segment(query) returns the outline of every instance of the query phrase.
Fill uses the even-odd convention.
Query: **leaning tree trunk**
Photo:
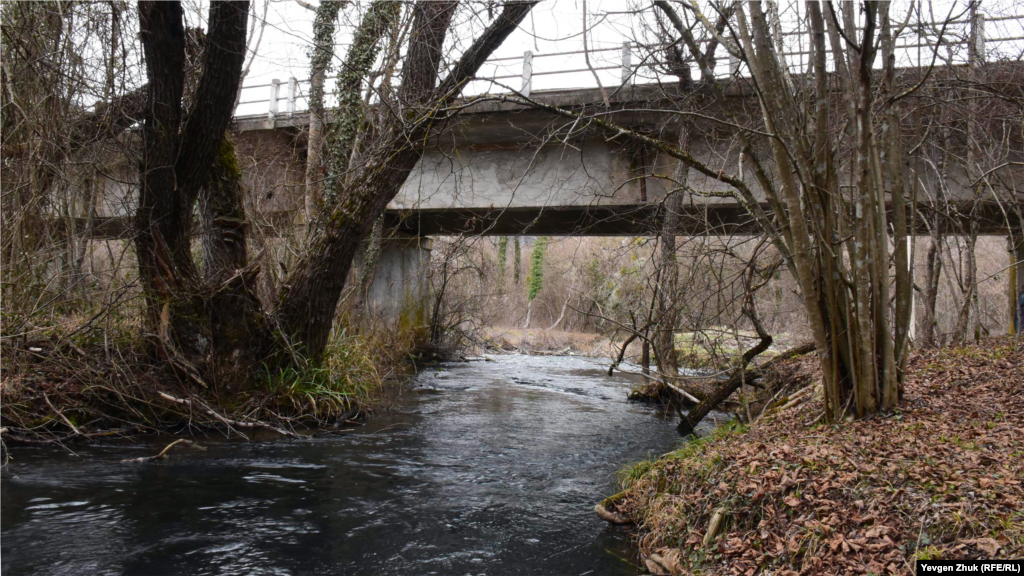
[[[742,355],[741,363],[726,382],[722,383],[703,398],[700,403],[689,411],[681,420],[678,429],[682,434],[692,434],[699,423],[713,410],[730,396],[745,383],[751,383],[760,376],[760,371],[748,371],[747,366],[759,355],[765,351],[771,346],[773,339],[765,330],[752,310],[745,308],[742,313],[750,319],[760,339],[756,345]]]
[[[358,174],[347,179],[330,211],[317,217],[317,231],[305,255],[291,273],[282,288],[277,317],[285,332],[312,358],[319,358],[326,346],[336,309],[355,255],[375,219],[398,192],[422,154],[422,141],[429,134],[439,110],[450,102],[490,55],[518,25],[533,6],[532,2],[509,2],[498,17],[463,55],[441,86],[435,89],[444,41],[455,6],[448,2],[419,2],[415,7],[408,57],[403,68],[399,97],[402,107],[387,126],[379,127],[373,149],[360,153],[365,160]],[[332,153],[348,158],[351,150],[333,146]],[[329,174],[332,182],[340,180],[340,174]],[[344,166],[338,157],[331,166]]]
[[[322,155],[324,139],[325,115],[324,100],[324,86],[325,76],[334,54],[334,40],[335,26],[339,12],[344,2],[336,0],[323,0],[318,6],[314,20],[314,44],[311,58],[307,157],[305,177],[305,213],[307,222],[312,221],[316,211],[316,204],[320,196],[323,177]]]

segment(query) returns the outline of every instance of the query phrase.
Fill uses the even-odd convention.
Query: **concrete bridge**
[[[471,106],[431,144],[415,172],[389,207],[386,217],[392,228],[409,235],[422,236],[464,233],[491,235],[648,235],[660,230],[660,202],[670,186],[664,176],[673,174],[675,161],[651,150],[645,150],[592,131],[578,131],[565,143],[550,136],[555,129],[570,122],[525,106],[490,101]],[[597,56],[596,67],[588,60],[586,69],[569,65],[563,58],[588,58],[579,51],[494,58],[494,81],[518,84],[521,92],[549,105],[576,110],[600,110],[621,125],[674,141],[676,128],[671,111],[681,99],[675,77],[667,76],[652,57],[660,48],[626,42],[619,48],[590,49],[589,57]],[[302,164],[308,113],[296,111],[306,81],[290,78],[286,84],[279,81],[245,87],[247,111],[266,102],[266,114],[238,118],[232,126],[237,140],[261,151],[277,146],[286,165]],[[1023,17],[977,11],[968,18],[941,23],[947,33],[941,42],[952,65],[976,64],[991,58],[1011,58],[1020,51],[1016,28]],[[684,234],[752,234],[760,232],[752,217],[731,198],[721,196],[729,187],[690,169],[687,183],[696,193],[687,195],[682,222]],[[735,173],[738,152],[731,147],[725,125],[699,121],[690,137],[693,155],[711,165]],[[732,79],[750,76],[744,65],[718,45],[714,73],[726,83],[729,102],[713,105],[734,107],[742,117],[746,110],[760,111],[747,82]],[[906,42],[894,53],[903,83],[914,83],[932,63],[912,46],[935,41],[924,30],[940,23],[904,30]],[[277,196],[278,222],[301,209],[301,194],[294,193],[302,173],[278,174],[261,179],[261,185],[293,192]],[[579,78],[579,74],[603,76],[605,89],[533,90],[537,78]],[[1007,224],[1003,209],[989,197],[977,205],[983,234],[1004,234]],[[946,186],[955,201],[970,204],[976,202],[964,172],[953,168]],[[795,78],[801,74],[802,48],[790,45],[784,55]],[[272,170],[266,155],[256,152],[247,171]],[[954,233],[968,229],[964,222],[946,218],[941,223]],[[926,188],[938,186],[932,171],[920,166]],[[541,64],[554,56],[563,63],[553,68]],[[759,195],[758,183],[748,176],[747,185]],[[806,35],[806,31],[794,30],[789,35]],[[265,99],[256,91],[270,89]],[[637,84],[644,77],[656,83]],[[761,205],[771,215],[767,202]]]
[[[648,235],[657,233],[663,213],[660,201],[665,197],[676,162],[666,155],[615,140],[593,130],[579,131],[571,139],[558,139],[551,134],[564,133],[570,121],[536,109],[498,101],[482,101],[463,112],[453,124],[434,139],[411,176],[384,215],[396,238],[385,244],[370,297],[380,307],[398,315],[412,302],[421,302],[426,290],[422,263],[429,258],[430,242],[425,237],[466,233],[486,235]],[[231,127],[248,193],[247,212],[254,225],[274,235],[289,235],[288,229],[301,229],[304,191],[307,113],[236,118]],[[677,96],[674,87],[639,85],[616,89],[606,111],[599,89],[534,93],[532,97],[547,104],[572,109],[602,110],[626,127],[674,141],[677,128],[670,111]],[[682,222],[682,235],[745,235],[761,233],[749,212],[726,194],[728,186],[690,169]],[[990,199],[975,200],[964,171],[953,168],[946,186],[955,202],[966,204],[958,217],[942,219],[948,233],[967,231],[967,205],[977,201],[981,234],[1006,235],[1010,227],[1021,230],[1015,214]],[[131,231],[126,217],[133,213],[135,168],[124,163],[121,175],[114,169],[105,185],[95,237],[122,237]],[[735,173],[739,155],[720,123],[698,122],[690,136],[692,155],[710,164]],[[750,95],[736,92],[726,106],[750,106]],[[934,171],[919,170],[926,188],[935,189]],[[749,174],[746,181],[756,195],[762,192]],[[919,231],[926,234],[924,218],[918,218]],[[761,203],[770,216],[770,205]]]
[[[669,179],[677,161],[657,151],[645,150],[594,131],[565,140],[552,135],[572,122],[537,109],[510,103],[484,101],[464,111],[455,124],[435,138],[397,197],[389,205],[386,217],[392,228],[406,235],[425,236],[468,233],[487,235],[646,235],[658,232],[663,211],[659,204],[672,185]],[[252,192],[277,198],[271,211],[279,223],[301,210],[307,112],[287,116],[238,117],[232,126]],[[746,209],[727,196],[730,187],[693,169],[689,170],[682,234],[759,234],[759,228]],[[618,124],[674,142],[677,128],[671,111],[676,94],[674,86],[642,85],[622,88],[612,94],[610,115]],[[694,157],[735,174],[739,155],[719,124],[698,123],[690,137]],[[1002,207],[991,199],[975,199],[964,171],[953,168],[947,186],[954,203],[969,205],[977,201],[982,234],[1006,234],[1008,221]],[[532,94],[540,102],[573,110],[604,108],[602,96],[597,88]],[[949,233],[967,231],[966,208],[961,219],[943,219]],[[924,165],[920,171],[927,186],[939,184]],[[747,185],[764,199],[757,183],[748,173]],[[742,107],[749,94],[731,94]],[[761,205],[770,216],[772,210],[766,201]]]

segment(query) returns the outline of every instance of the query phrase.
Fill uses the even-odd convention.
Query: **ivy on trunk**
[[[421,156],[424,143],[436,125],[453,113],[450,105],[488,57],[520,23],[536,2],[511,1],[440,79],[443,50],[457,2],[420,2],[412,6],[412,23],[395,107],[389,107],[381,122],[374,122],[372,138],[362,137],[371,128],[365,120],[364,83],[390,30],[397,24],[402,4],[381,0],[371,5],[357,30],[339,77],[340,104],[334,115],[337,126],[326,146],[328,172],[324,197],[311,201],[313,227],[304,253],[284,282],[270,317],[263,311],[253,289],[259,269],[246,252],[246,218],[242,201],[241,176],[231,143],[225,135],[239,86],[245,48],[248,2],[211,1],[202,67],[191,104],[186,111],[186,35],[180,3],[143,1],[139,5],[142,39],[148,75],[135,243],[147,312],[147,329],[154,337],[156,351],[179,373],[203,386],[212,381],[231,391],[251,385],[255,368],[321,358],[354,255],[387,204],[396,195]],[[191,255],[192,218],[197,202],[202,226],[203,274]],[[319,13],[318,47],[328,41],[340,3],[333,3]],[[326,69],[323,50],[314,52],[314,71]],[[359,167],[349,166],[352,155],[359,154]]]

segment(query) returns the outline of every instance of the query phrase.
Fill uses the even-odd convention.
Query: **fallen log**
[[[751,361],[770,347],[773,339],[764,329],[757,317],[750,310],[744,310],[744,314],[750,318],[760,339],[759,343],[743,354],[741,364],[727,380],[699,403],[682,418],[678,427],[680,433],[686,435],[693,434],[696,427],[707,415],[730,396],[744,383],[751,383],[761,378],[770,367],[782,360],[808,353],[814,350],[814,344],[806,344],[789,350],[771,360],[762,366],[746,369]]]

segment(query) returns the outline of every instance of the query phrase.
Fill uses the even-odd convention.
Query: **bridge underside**
[[[387,209],[385,216],[386,224],[402,236],[417,237],[456,235],[515,236],[648,236],[657,234],[661,228],[664,212],[659,202],[644,204],[544,207],[474,208]],[[715,203],[683,206],[680,222],[679,236],[724,236],[761,234],[760,227],[746,209],[735,203]],[[1021,223],[1014,211],[1005,212],[996,202],[981,202],[976,207],[980,235],[1006,235],[1012,230],[1021,230]],[[127,239],[133,236],[131,218],[122,216],[93,218],[91,226],[86,226],[86,218],[72,218],[76,230],[88,229],[92,239]],[[951,204],[950,214],[941,215],[940,225],[944,234],[963,235],[970,230],[971,203]],[[264,235],[279,236],[296,226],[292,212],[265,213],[254,223]],[[915,221],[918,235],[929,235],[928,223],[931,219],[924,206]],[[764,203],[760,208],[771,218],[773,214],[770,204]],[[65,225],[66,219],[54,220],[53,226]]]
[[[479,235],[586,236],[643,236],[655,234],[660,230],[664,212],[659,204],[648,204],[550,207],[471,208],[439,208],[412,210],[388,209],[385,219],[392,229],[411,236],[439,236],[463,234]],[[685,206],[681,215],[679,236],[713,235],[722,236],[759,234],[762,230],[746,209],[732,202]],[[977,205],[979,233],[983,235],[1005,235],[1009,232],[1007,216],[1013,229],[1021,229],[1014,213],[1006,214],[996,202],[984,202]],[[971,204],[964,203],[939,220],[945,234],[965,234],[970,228]],[[919,216],[916,220],[918,234],[928,234],[927,219]],[[773,212],[766,202],[761,207],[770,218]]]

